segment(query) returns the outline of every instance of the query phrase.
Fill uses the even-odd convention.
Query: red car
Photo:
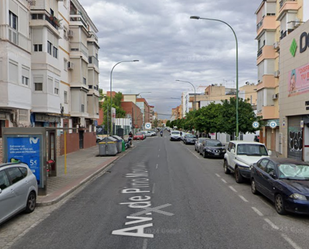
[[[133,140],[144,140],[146,137],[144,133],[142,132],[138,132],[133,136]]]

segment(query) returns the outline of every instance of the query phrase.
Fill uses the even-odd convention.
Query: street
[[[146,248],[192,248],[196,249],[203,248],[307,248],[309,241],[309,216],[289,214],[283,217],[277,214],[271,202],[259,195],[255,196],[251,192],[249,183],[237,184],[233,176],[224,174],[222,165],[223,159],[212,159],[204,158],[194,151],[194,146],[175,141],[169,141],[169,133],[165,130],[164,137],[150,137],[142,141],[133,141],[134,146],[128,154],[115,162],[106,173],[101,175],[77,193],[62,203],[53,207],[38,208],[34,213],[44,210],[45,214],[39,218],[34,226],[31,219],[26,220],[28,227],[33,227],[12,242],[11,249],[72,248],[135,248],[148,249]],[[0,228],[2,235],[18,226],[19,216]]]

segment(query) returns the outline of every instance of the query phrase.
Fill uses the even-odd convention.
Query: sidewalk
[[[132,148],[123,152],[119,153],[115,156],[98,156],[99,152],[98,146],[94,146],[86,149],[82,149],[79,151],[71,153],[66,155],[67,167],[67,173],[65,174],[65,169],[64,156],[57,157],[57,176],[53,177],[48,177],[47,182],[47,195],[39,195],[37,198],[37,206],[41,206],[50,205],[56,203],[85,183],[93,178],[97,174],[106,168],[110,164],[114,161],[128,153]]]

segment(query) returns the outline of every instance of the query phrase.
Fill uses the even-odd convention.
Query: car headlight
[[[224,149],[221,151],[224,153],[227,151]]]
[[[289,196],[289,197],[295,200],[307,200],[306,196],[296,193],[293,194]]]
[[[212,150],[210,149],[206,149],[207,152],[212,152]]]

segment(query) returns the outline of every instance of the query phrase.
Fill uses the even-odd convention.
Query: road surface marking
[[[143,244],[143,245],[142,249],[147,249],[148,240],[146,239],[144,239]]]
[[[155,191],[155,183],[153,183],[153,187],[152,192],[154,195]]]
[[[156,164],[156,169],[158,169],[158,164]]]
[[[250,202],[246,199],[244,199],[246,198],[241,195],[238,196],[245,202]]]
[[[231,186],[229,186],[230,189],[236,193],[237,193],[237,190],[235,189]]]
[[[220,175],[216,173],[215,175],[219,178],[222,177]]]
[[[268,219],[266,218],[264,219],[273,229],[278,230],[280,229],[273,223]]]
[[[227,183],[225,180],[221,178],[221,180],[222,182]]]
[[[254,211],[255,212],[260,216],[263,217],[261,216],[265,216],[261,213],[263,212],[260,212],[257,208],[253,207],[252,208]]]
[[[300,247],[292,240],[286,235],[285,234],[281,234],[282,237],[295,249],[301,249],[301,247]]]
[[[152,208],[148,207],[143,210],[145,211],[141,211],[130,215],[131,216],[138,216],[149,212],[149,211],[153,212],[160,213],[167,216],[173,216],[174,214],[172,213],[160,210],[161,209],[172,205],[170,204],[166,204],[156,207]]]

